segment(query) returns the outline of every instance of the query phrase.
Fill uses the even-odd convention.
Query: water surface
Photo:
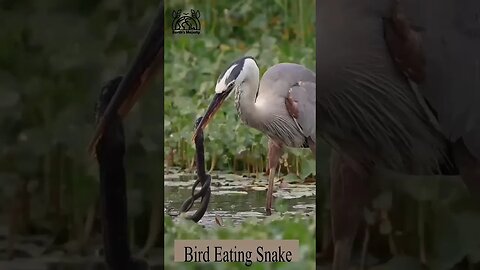
[[[261,219],[265,217],[265,206],[267,179],[264,175],[258,178],[248,177],[244,175],[229,174],[218,172],[213,172],[211,189],[212,193],[209,206],[206,214],[198,223],[207,226],[216,226],[215,217],[219,217],[223,220],[230,220],[235,224],[239,224],[248,218],[253,217]],[[275,184],[274,199],[274,211],[281,212],[284,214],[293,214],[300,213],[306,215],[315,215],[315,183],[303,183],[292,181],[288,183],[277,180]],[[174,173],[165,175],[165,210],[173,209],[178,210],[184,201],[191,196],[191,189],[196,179],[196,175],[185,173]],[[198,202],[197,202],[188,214],[193,214],[198,207]]]

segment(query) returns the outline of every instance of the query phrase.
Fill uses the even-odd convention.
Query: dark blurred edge
[[[321,258],[318,253],[321,251],[322,239],[321,240],[322,232],[322,228],[318,224],[325,224],[322,221],[321,211],[318,211],[319,208],[323,206],[321,196],[322,192],[320,183],[321,179],[321,171],[322,166],[321,162],[321,149],[318,145],[321,140],[320,133],[318,129],[318,124],[316,124],[316,143],[317,141],[316,153],[316,212],[315,210],[316,216],[316,229],[315,227],[316,241],[315,251],[316,257],[316,262],[317,270],[320,266]],[[315,32],[317,37],[319,36],[320,24],[320,20],[318,19],[320,12],[320,6],[318,2],[323,0],[317,0],[316,5]],[[316,38],[316,71],[320,70],[320,64],[321,59],[318,59],[318,55],[320,41]],[[318,100],[317,98],[316,111],[316,120],[321,119],[318,108]],[[318,76],[316,76],[316,86],[320,85]],[[317,88],[316,90],[317,94],[321,90]]]
[[[161,126],[161,133],[163,136],[162,138],[158,138],[160,147],[162,149],[162,153],[159,153],[161,162],[162,170],[161,183],[162,191],[158,193],[160,193],[159,203],[160,202],[163,210],[165,204],[164,195],[164,179],[163,175],[165,174],[164,169],[164,164],[165,152],[164,147],[165,143],[164,126],[164,81],[164,42],[164,13],[165,15],[164,6],[164,0],[160,0],[160,7],[162,16],[161,29],[161,42],[160,61],[159,68],[157,76],[159,76],[159,85],[162,92],[160,96],[159,105],[162,111],[160,118],[161,123],[157,123]],[[164,222],[164,210],[160,216],[160,236],[158,240],[160,241],[161,255],[160,263],[161,269],[165,269],[164,256],[165,244],[164,237],[165,233]]]
[[[160,0],[158,12],[143,42],[138,54],[130,68],[120,84],[118,89],[98,123],[91,141],[88,148],[89,153],[93,154],[99,139],[103,134],[104,129],[108,127],[108,123],[112,121],[113,116],[117,113],[124,118],[144,91],[147,84],[152,78],[154,73],[158,73],[162,75],[161,82],[163,92],[163,71],[164,25],[164,1]],[[163,97],[160,104],[163,106]]]
[[[159,105],[163,110],[164,100],[163,92],[164,86],[164,78],[163,74],[164,66],[164,57],[163,53],[164,45],[164,1],[160,0],[157,13],[137,55],[130,68],[120,83],[119,87],[98,123],[88,149],[90,154],[93,154],[97,144],[105,129],[117,113],[122,117],[125,117],[137,100],[146,89],[148,82],[154,78],[158,79],[159,88],[155,91],[162,91],[162,95],[160,95]],[[164,219],[162,213],[160,223],[160,237],[159,237],[161,253],[160,264],[163,269],[164,265]],[[164,117],[163,113],[158,124],[161,125],[161,134],[164,134],[164,127],[163,123]],[[161,150],[164,148],[164,138],[158,138]],[[162,191],[159,200],[164,205],[164,195]],[[161,156],[161,163],[165,162],[163,153],[159,153]],[[163,178],[161,178],[162,184],[163,187]]]

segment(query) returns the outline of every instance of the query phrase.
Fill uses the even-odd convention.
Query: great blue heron
[[[480,31],[479,23],[480,2],[449,0],[442,1],[390,0],[365,1],[347,0],[325,0],[317,2],[317,72],[318,76],[317,121],[319,135],[335,148],[332,166],[332,224],[335,247],[333,269],[348,269],[351,250],[357,227],[363,216],[363,208],[368,201],[368,183],[372,170],[377,166],[408,174],[439,174],[442,170],[442,164],[449,163],[458,170],[468,188],[476,194],[480,194]]]
[[[195,132],[194,137],[206,126],[233,90],[235,98],[235,106],[240,118],[245,124],[262,132],[269,137],[268,148],[269,176],[266,206],[267,215],[271,213],[274,175],[284,146],[299,148],[310,148],[315,155],[316,142],[315,131],[315,73],[301,65],[290,63],[282,63],[274,65],[267,70],[260,81],[259,70],[256,60],[252,57],[247,56],[234,61],[219,77],[215,89],[215,95]]]

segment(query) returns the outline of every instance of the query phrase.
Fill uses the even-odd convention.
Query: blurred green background
[[[87,146],[93,132],[95,102],[104,83],[116,76],[126,73],[157,11],[159,1],[153,0],[121,0],[88,1],[82,0],[63,1],[57,0],[33,1],[0,1],[0,215],[0,261],[15,257],[31,257],[56,251],[60,254],[93,254],[101,244],[100,225],[98,217],[98,169],[95,159],[87,155]],[[163,136],[161,122],[163,110],[158,105],[162,94],[160,82],[155,81],[142,99],[125,121],[127,149],[126,164],[127,171],[131,236],[135,251],[144,246],[149,234],[150,215],[158,217],[163,203],[156,199],[161,195],[162,187]],[[35,237],[42,239],[37,245],[24,244]]]

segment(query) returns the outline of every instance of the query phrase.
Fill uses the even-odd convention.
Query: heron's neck
[[[235,105],[240,118],[245,124],[249,126],[257,129],[261,126],[262,122],[261,114],[258,107],[256,103],[257,92],[259,85],[258,80],[254,80],[256,81],[246,82],[239,87],[235,91]]]

